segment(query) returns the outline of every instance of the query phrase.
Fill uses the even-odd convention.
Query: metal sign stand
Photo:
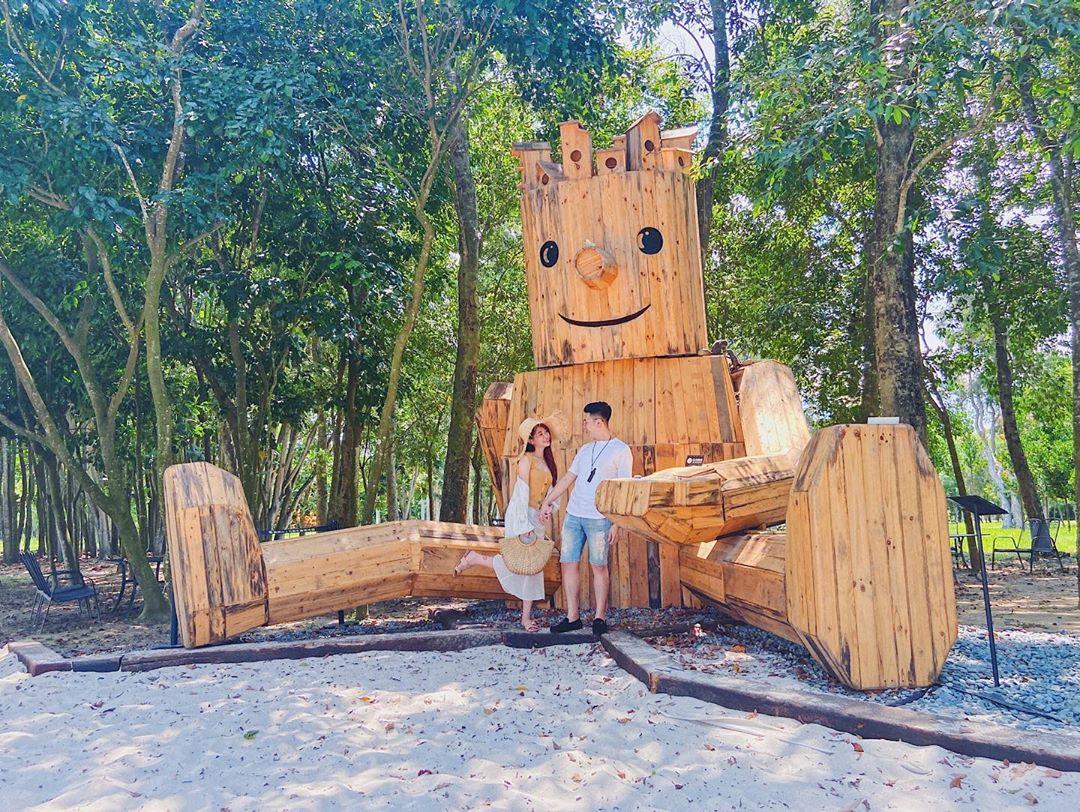
[[[988,580],[983,547],[980,516],[985,515],[1003,515],[1009,511],[979,496],[968,495],[964,496],[952,496],[948,498],[974,517],[976,541],[979,557],[979,569],[980,573],[993,676],[995,688],[1000,686],[996,644],[991,609]]]

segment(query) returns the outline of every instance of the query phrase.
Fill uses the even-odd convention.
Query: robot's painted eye
[[[540,261],[543,266],[548,268],[552,267],[557,263],[559,255],[559,249],[556,242],[549,240],[542,245],[539,252]]]
[[[638,247],[641,252],[647,254],[656,254],[663,248],[663,237],[661,233],[657,228],[647,227],[638,232]]]

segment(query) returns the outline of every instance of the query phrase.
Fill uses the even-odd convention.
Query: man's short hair
[[[589,415],[599,417],[603,419],[605,423],[610,422],[612,411],[611,406],[607,403],[603,401],[587,403],[584,408],[584,412]]]

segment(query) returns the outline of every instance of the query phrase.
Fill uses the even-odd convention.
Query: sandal
[[[454,568],[453,573],[454,576],[459,576],[470,565],[467,563],[472,551],[466,551],[461,558],[458,563]]]
[[[535,633],[539,631],[539,626],[534,622],[530,621],[529,625],[522,624],[523,628],[526,633]]]

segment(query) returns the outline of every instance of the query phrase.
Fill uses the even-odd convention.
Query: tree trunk
[[[391,522],[399,519],[399,510],[397,502],[398,496],[398,486],[396,466],[396,462],[393,443],[392,442],[389,451],[387,470],[386,474],[387,490],[386,496],[387,504],[386,520]],[[450,520],[441,517],[445,522]]]
[[[1050,182],[1053,198],[1053,213],[1060,246],[1068,289],[1072,376],[1073,455],[1075,469],[1080,472],[1080,249],[1077,244],[1075,211],[1071,185],[1066,177],[1065,160],[1061,150],[1050,142],[1032,92],[1031,75],[1026,64],[1021,64],[1023,72],[1017,84],[1028,129],[1043,151],[1050,171]],[[1074,504],[1075,514],[1080,521],[1080,473],[1075,478]],[[1080,608],[1080,549],[1076,556],[1078,608]]]
[[[62,487],[58,469],[58,464],[54,456],[46,452],[43,456],[43,465],[47,483],[46,493],[48,497],[48,506],[54,528],[55,550],[75,579],[79,579],[79,561],[74,548],[74,541],[69,535],[69,527],[65,517]]]
[[[476,402],[477,361],[479,352],[480,329],[477,292],[479,257],[479,237],[476,187],[471,168],[467,127],[463,118],[459,118],[449,133],[449,161],[453,171],[455,208],[459,227],[458,303],[457,349],[453,379],[453,391],[443,477],[443,496],[439,517],[441,521],[466,522],[466,517]]]
[[[332,482],[327,509],[327,521],[337,521],[339,527],[354,527],[357,523],[357,451],[360,435],[356,406],[359,381],[359,363],[346,346],[342,352],[349,352],[346,368],[346,384],[341,433],[334,478]]]
[[[154,410],[156,435],[155,474],[155,489],[160,492],[164,471],[173,461],[173,417],[171,401],[165,384],[162,359],[160,319],[160,295],[166,269],[165,249],[161,247],[151,257],[151,266],[146,283],[144,315],[145,344],[147,372]]]
[[[940,421],[945,438],[958,495],[963,496],[968,494],[953,430],[951,415],[933,380],[928,374],[926,380],[927,399]],[[974,574],[980,571],[980,560],[977,541],[974,535],[974,524],[971,515],[965,511],[963,514],[970,562],[969,567]]]
[[[1045,520],[1045,515],[1022,443],[1016,417],[1014,399],[1014,386],[1008,342],[1008,336],[1001,310],[993,295],[990,281],[984,277],[982,283],[987,299],[987,307],[994,337],[995,361],[1002,426],[1010,459],[1016,479],[1024,512],[1028,520],[1036,518]]]
[[[713,29],[714,58],[713,77],[710,93],[712,107],[707,141],[702,153],[705,171],[697,186],[697,211],[702,261],[705,268],[709,267],[711,229],[716,198],[716,187],[720,176],[721,158],[728,145],[729,135],[728,121],[730,104],[730,60],[727,30],[728,0],[710,0]]]
[[[427,490],[427,511],[429,519],[434,519],[435,515],[434,481],[433,470],[433,462],[430,452],[426,458]]]
[[[15,518],[16,501],[15,494],[15,472],[14,461],[16,445],[14,440],[4,437],[0,441],[0,538],[2,538],[2,563],[14,563],[18,561],[18,538],[15,532],[16,523]]]
[[[316,525],[325,525],[328,520],[328,488],[325,456],[319,453],[314,465],[316,512]],[[325,423],[319,429],[319,438],[325,438],[326,429]]]
[[[430,150],[427,166],[419,184],[413,203],[413,212],[422,232],[420,248],[412,275],[410,293],[403,320],[393,346],[386,392],[382,406],[375,441],[375,452],[372,459],[361,519],[365,525],[372,521],[381,480],[386,466],[394,419],[404,353],[415,327],[426,284],[426,277],[436,235],[427,207],[434,181],[447,143],[438,133],[430,85],[424,88],[428,95],[428,143]],[[451,112],[448,123],[452,124],[460,110]]]
[[[479,439],[477,438],[473,450],[472,456],[473,478],[472,511],[472,523],[478,525],[482,523],[481,514],[481,507],[483,458],[480,447]]]
[[[868,281],[872,318],[871,328],[880,408],[883,414],[897,417],[914,427],[925,445],[925,411],[921,386],[921,357],[915,313],[915,284],[909,255],[912,249],[910,238],[905,238],[911,162],[915,133],[913,118],[909,116],[897,123],[890,117],[876,118],[877,144],[875,183],[875,204],[869,250],[870,264]],[[880,26],[877,19],[900,22],[910,0],[872,0],[871,11],[875,16],[873,35],[880,48],[886,36],[895,32],[895,26]],[[895,54],[891,75],[897,84],[909,82],[912,54],[905,52]]]

